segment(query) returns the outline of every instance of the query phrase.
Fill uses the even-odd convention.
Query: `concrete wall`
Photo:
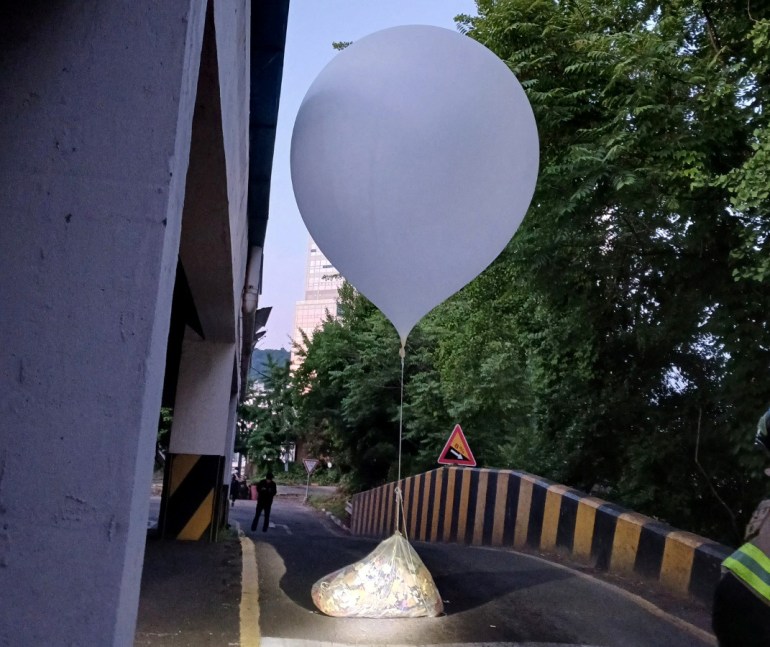
[[[233,380],[234,344],[214,343],[185,339],[183,349],[173,422],[170,435],[169,452],[177,454],[192,454],[229,456],[226,444],[229,434],[231,385]]]
[[[245,264],[246,190],[248,155],[248,1],[216,0],[213,6],[216,36],[215,95],[197,96],[207,5],[206,0],[117,0],[65,2],[30,1],[6,10],[0,30],[0,126],[0,294],[0,340],[0,429],[0,644],[132,645],[145,540],[148,502],[174,280],[183,228],[183,211],[190,207],[189,167],[194,109],[202,99],[219,111],[219,121],[209,133],[217,136],[197,143],[220,149],[218,180],[198,195],[211,199],[220,219],[220,249],[226,252],[227,327],[222,325],[219,313],[206,312],[231,348],[216,448],[224,455],[234,367],[237,363],[239,302]]]
[[[196,109],[194,121],[180,254],[207,341],[239,343],[241,300],[247,260],[248,230],[247,208],[249,148],[249,27],[251,4],[245,0],[216,0],[209,5],[209,22],[205,31]]]
[[[246,214],[248,193],[249,147],[250,36],[251,2],[247,0],[217,0],[214,4],[214,22],[217,39],[217,53],[219,85],[222,104],[225,108],[222,112],[222,128],[226,165],[227,191],[234,278],[232,284],[235,321],[239,318],[242,291],[247,259],[248,231]]]
[[[403,494],[405,527],[410,540],[437,541],[515,548],[530,548],[546,553],[562,553],[602,570],[630,574],[656,580],[676,594],[694,596],[710,604],[720,573],[719,564],[732,550],[691,533],[683,532],[644,516],[547,480],[520,471],[459,468],[441,468],[353,496],[351,529],[355,534],[381,536],[391,535],[396,527],[395,488],[399,487]]]

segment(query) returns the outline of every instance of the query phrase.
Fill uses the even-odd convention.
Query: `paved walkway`
[[[216,543],[163,541],[147,537],[135,645],[161,647],[202,646],[222,647],[240,645],[240,618],[242,561],[240,541],[234,537]]]
[[[200,646],[233,647],[255,647],[259,646],[257,573],[251,539],[238,537],[238,529],[235,523],[216,543],[164,541],[154,538],[161,497],[154,495],[151,499],[135,642],[135,646],[170,647],[196,647]],[[280,485],[279,498],[304,499],[306,487]],[[333,494],[337,488],[311,485],[308,492],[312,495]],[[236,507],[254,509],[255,501],[238,500]]]

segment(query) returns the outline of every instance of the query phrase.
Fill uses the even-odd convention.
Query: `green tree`
[[[306,439],[316,438],[330,452],[353,489],[361,489],[384,480],[397,454],[397,411],[400,379],[397,333],[371,303],[356,293],[347,283],[340,289],[339,318],[330,318],[309,338],[305,338],[305,349],[300,349],[302,363],[295,376],[300,424]]]
[[[281,445],[291,442],[296,442],[296,416],[290,366],[288,362],[277,363],[268,355],[266,369],[261,380],[250,383],[247,400],[239,407],[238,425],[245,440],[244,444],[251,462],[266,467],[274,467],[281,455]]]
[[[729,2],[597,0],[478,0],[479,16],[460,18],[460,28],[498,54],[516,74],[526,90],[537,119],[541,145],[539,182],[532,205],[517,235],[491,267],[457,295],[431,313],[410,335],[405,370],[403,472],[430,468],[453,423],[460,421],[481,464],[522,468],[585,490],[599,490],[618,502],[713,538],[734,542],[760,491],[759,461],[750,448],[754,422],[769,400],[770,332],[766,316],[769,261],[767,94],[770,90],[768,8]],[[373,306],[346,286],[339,320],[329,320],[308,342],[305,362],[297,375],[295,392],[303,433],[315,434],[341,455],[353,487],[367,487],[394,475],[400,378],[396,334]]]
[[[715,518],[712,485],[740,516],[749,508],[744,492],[757,465],[746,454],[751,424],[767,397],[768,331],[759,282],[734,283],[749,227],[760,222],[737,212],[728,180],[745,172],[755,150],[758,85],[717,34],[716,22],[724,18],[734,44],[752,27],[750,21],[734,19],[740,10],[709,15],[701,2],[646,3],[587,0],[567,3],[481,0],[478,17],[463,19],[464,28],[505,60],[525,86],[538,121],[541,138],[541,176],[529,215],[500,262],[512,278],[507,286],[486,272],[475,291],[500,294],[495,300],[512,323],[509,338],[522,353],[510,369],[528,379],[524,392],[533,405],[525,438],[513,438],[513,461],[579,487],[609,486],[623,502],[679,524],[727,536],[730,524]],[[694,460],[696,441],[709,483]],[[474,301],[472,309],[494,307],[488,302]],[[758,239],[766,240],[767,222]]]

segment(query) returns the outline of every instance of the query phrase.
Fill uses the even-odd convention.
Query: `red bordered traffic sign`
[[[308,458],[304,458],[303,463],[308,475],[310,475],[319,463],[319,459]]]
[[[456,424],[447,442],[439,455],[438,463],[451,465],[476,466],[476,461],[470,448],[463,432],[459,424]]]

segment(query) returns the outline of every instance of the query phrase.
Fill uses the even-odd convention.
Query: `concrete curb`
[[[239,613],[239,642],[242,647],[259,647],[261,638],[259,623],[259,581],[254,543],[238,526],[241,548],[242,567],[241,588],[241,599]]]
[[[331,521],[336,525],[347,533],[351,533],[351,529],[341,520],[331,512],[326,510],[322,508],[322,510]]]

